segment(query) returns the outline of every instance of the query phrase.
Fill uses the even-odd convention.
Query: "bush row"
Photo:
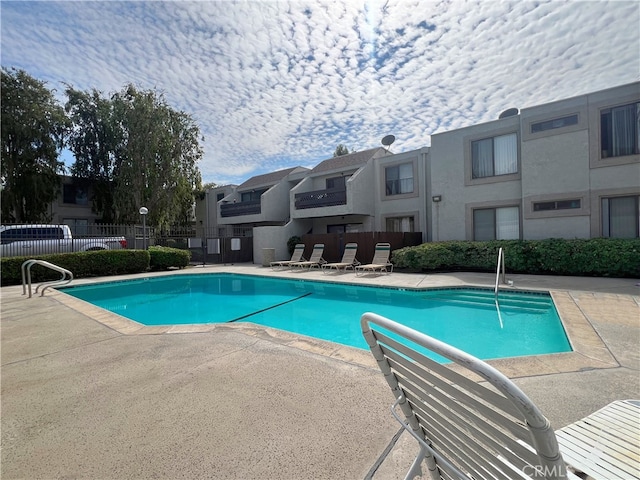
[[[392,261],[396,268],[406,269],[414,271],[496,271],[497,254],[500,247],[504,249],[506,270],[513,273],[585,276],[640,277],[640,239],[548,239],[546,240],[513,240],[480,242],[460,241],[432,242],[413,247],[406,247],[393,252]]]
[[[189,265],[191,257],[191,252],[188,250],[183,250],[169,247],[154,246],[149,247],[150,261],[150,268],[153,270],[164,270],[170,268],[183,268]]]
[[[30,257],[10,257],[0,259],[0,286],[22,284],[21,267],[24,261],[32,258],[47,261],[73,272],[74,278],[82,278],[142,273],[150,270],[160,270],[172,267],[182,268],[188,265],[190,258],[190,252],[166,247],[150,247],[148,251],[142,250],[107,250],[45,255]],[[31,277],[32,283],[60,279],[60,273],[36,264],[31,267]]]

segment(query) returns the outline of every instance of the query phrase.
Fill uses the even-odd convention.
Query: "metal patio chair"
[[[342,258],[340,262],[328,263],[323,264],[322,267],[323,273],[328,273],[334,269],[338,272],[341,270],[345,271],[350,268],[352,269],[356,266],[360,265],[360,262],[356,259],[356,255],[358,247],[358,244],[354,242],[355,243],[346,243]]]
[[[584,472],[583,464],[601,460],[595,478],[638,478],[638,423],[640,419],[640,407],[632,402],[626,402],[627,432],[619,433],[618,414],[612,414],[609,427],[601,423],[599,432],[575,433],[579,428],[566,427],[560,430],[557,437],[549,422],[535,405],[512,381],[490,365],[452,346],[388,319],[372,313],[366,313],[360,318],[363,334],[396,400],[391,409],[393,416],[418,442],[420,449],[405,478],[409,480],[422,473],[422,463],[426,463],[429,479],[495,480],[500,479],[579,479],[565,464],[560,444],[584,445],[582,449],[575,448],[571,457],[566,456],[575,471]],[[627,444],[626,451],[620,441],[610,442],[610,453],[602,446],[596,459],[584,438],[604,438],[607,430]],[[611,463],[620,462],[619,455],[627,455],[626,467]]]
[[[311,255],[309,260],[305,261],[293,262],[288,265],[291,269],[298,268],[302,269],[307,268],[321,267],[322,263],[323,264],[327,262],[322,258],[324,251],[324,244],[315,244]]]
[[[391,247],[389,243],[377,243],[375,247],[375,252],[371,263],[357,266],[355,268],[356,275],[362,275],[368,272],[373,273],[377,272],[384,273],[392,273],[393,269],[393,265],[389,260],[391,252]]]
[[[275,270],[279,267],[281,269],[288,267],[290,264],[306,260],[303,257],[305,246],[304,244],[296,244],[290,260],[276,261],[270,263],[271,268]]]

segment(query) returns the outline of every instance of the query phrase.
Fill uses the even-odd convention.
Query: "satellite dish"
[[[517,108],[510,108],[504,111],[499,115],[499,119],[501,119],[513,116],[518,115],[519,111]]]
[[[393,135],[388,135],[384,137],[381,142],[384,146],[388,147],[392,144],[393,144],[395,140],[395,136]]]

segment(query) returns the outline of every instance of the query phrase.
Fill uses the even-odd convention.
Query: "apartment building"
[[[423,241],[618,237],[640,237],[640,81],[630,84],[533,107],[505,110],[497,120],[432,135],[431,147],[395,154],[384,148],[376,148],[325,160],[310,170],[298,167],[251,178],[218,201],[218,224],[252,231],[256,263],[262,248],[276,248],[276,258],[287,258],[286,242],[291,236],[312,233],[375,231],[422,232]]]
[[[424,198],[426,163],[426,149],[394,155],[384,148],[380,147],[324,160],[312,169],[304,173],[304,177],[290,190],[288,205],[290,215],[286,222],[276,225],[256,225],[253,231],[254,260],[260,264],[262,248],[276,248],[276,258],[288,257],[287,240],[293,236],[301,236],[307,233],[340,233],[378,231],[419,232],[422,225],[426,225]],[[231,221],[243,222],[237,217]]]
[[[635,83],[521,110],[509,109],[495,121],[432,135],[429,179],[433,194],[428,203],[432,227],[430,240],[462,240],[622,237],[639,237],[640,183],[640,83]]]
[[[92,188],[82,185],[70,176],[61,176],[61,189],[57,199],[52,202],[50,206],[50,223],[55,224],[64,224],[69,225],[74,235],[87,235],[90,231],[90,226],[95,224],[99,217],[92,209],[90,198]]]
[[[224,224],[220,224],[218,220],[219,214],[218,202],[221,202],[225,197],[233,195],[237,189],[237,185],[226,185],[208,189],[201,198],[196,199],[195,209],[196,225],[196,233],[199,238],[216,237],[222,237],[235,235],[239,236],[241,232],[234,232],[232,228]]]
[[[209,190],[195,205],[196,224],[201,236],[254,236],[254,250],[258,256],[261,248],[276,248],[277,258],[287,257],[286,242],[291,236],[312,233],[378,231],[422,232],[423,241],[459,240],[627,237],[640,237],[640,81],[629,84],[533,107],[505,110],[497,120],[431,135],[431,147],[395,154],[381,147],[325,160],[312,169],[295,167],[252,177],[240,185],[228,185]],[[63,177],[60,197],[50,205],[51,222],[69,224],[76,234],[82,235],[99,219],[90,206],[90,191],[68,177]]]
[[[289,205],[292,221],[311,221],[310,229],[315,233],[333,233],[363,231],[372,231],[374,227],[373,219],[375,211],[374,206],[375,189],[370,188],[374,181],[374,171],[371,167],[373,160],[388,153],[384,148],[376,148],[331,158],[323,161],[306,174],[304,179],[290,191]]]
[[[605,90],[519,110],[510,107],[497,120],[432,135],[431,147],[395,154],[381,147],[325,160],[312,169],[296,167],[253,177],[238,186],[230,185],[210,190],[196,208],[198,223],[210,236],[253,236],[255,261],[259,263],[261,248],[276,248],[276,258],[287,258],[286,242],[291,236],[312,233],[375,231],[422,232],[423,241],[460,240],[626,237],[640,237],[640,81]]]

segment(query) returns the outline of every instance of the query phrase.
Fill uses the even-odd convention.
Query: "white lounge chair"
[[[288,267],[290,264],[306,260],[303,256],[305,245],[303,244],[296,244],[290,260],[287,260],[270,262],[270,265],[274,270],[278,268],[282,269]]]
[[[375,247],[375,252],[371,263],[357,266],[355,268],[356,275],[360,274],[361,275],[368,272],[373,273],[377,272],[384,273],[392,273],[393,269],[393,265],[389,260],[391,251],[391,247],[389,243],[378,243]]]
[[[346,243],[342,258],[340,262],[328,263],[323,264],[322,267],[323,273],[327,273],[334,269],[338,272],[341,270],[345,271],[350,268],[352,269],[356,266],[361,264],[356,258],[356,256],[358,245],[357,243]]]
[[[322,257],[324,250],[324,244],[315,244],[312,253],[308,261],[293,262],[289,264],[290,269],[299,268],[303,269],[306,268],[310,268],[319,267],[326,262]]]
[[[490,365],[445,343],[378,315],[366,312],[361,319],[363,334],[396,400],[391,409],[393,416],[417,441],[420,449],[405,478],[409,480],[422,473],[422,463],[426,463],[430,479],[494,480],[499,479],[579,479],[572,470],[567,470],[566,460],[573,469],[602,479],[623,478],[638,478],[638,427],[640,420],[640,407],[633,402],[615,402],[606,408],[608,415],[600,415],[598,426],[585,431],[581,426],[561,429],[556,436],[549,422],[528,397],[509,379]],[[592,474],[583,466],[598,463],[602,464]],[[597,450],[584,441],[589,438],[601,444]],[[626,421],[628,431],[620,433],[620,424]],[[565,439],[569,431],[573,432],[573,440]],[[483,384],[473,381],[479,376]],[[591,416],[584,420],[592,424]],[[625,414],[628,420],[619,420]],[[439,363],[445,359],[452,363]],[[618,413],[610,411],[614,406]]]

